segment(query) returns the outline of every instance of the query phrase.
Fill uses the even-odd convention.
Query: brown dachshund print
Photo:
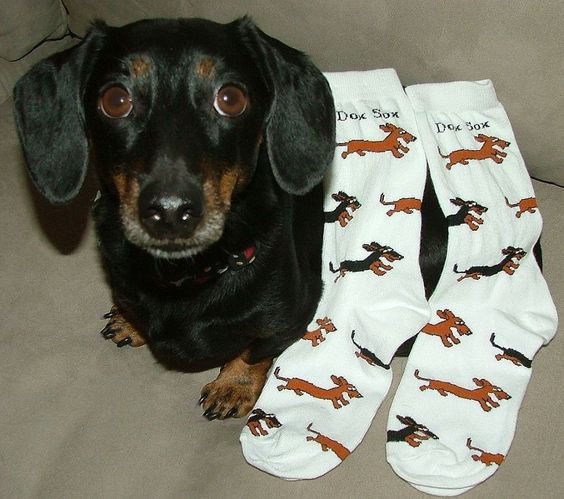
[[[419,370],[417,369],[414,374],[417,379],[429,382],[419,387],[421,391],[432,390],[437,391],[441,396],[446,397],[449,393],[457,397],[478,402],[481,407],[484,411],[488,412],[493,408],[497,408],[500,404],[490,396],[494,396],[499,400],[508,400],[512,397],[501,388],[494,385],[486,379],[473,378],[473,381],[478,388],[470,389],[458,386],[449,382],[426,378],[419,375]]]
[[[305,332],[307,333],[301,339],[310,341],[312,347],[316,347],[326,339],[323,333],[327,334],[336,331],[337,329],[333,323],[327,316],[321,319],[317,319],[316,322],[319,327],[313,330]]]
[[[454,334],[453,330],[457,332],[460,336],[473,334],[469,327],[465,324],[464,320],[454,314],[451,310],[446,309],[436,311],[437,316],[443,320],[435,324],[427,323],[421,330],[421,332],[432,336],[436,336],[440,338],[444,346],[448,348],[460,343],[460,341]]]
[[[397,200],[393,201],[385,201],[385,196],[383,192],[380,197],[380,204],[387,206],[392,206],[394,207],[386,212],[387,216],[391,216],[397,213],[402,213],[411,214],[415,211],[421,211],[422,202],[420,199],[414,198],[401,198]]]
[[[520,200],[516,203],[511,203],[506,196],[505,200],[508,207],[513,208],[519,208],[515,214],[516,218],[520,218],[524,213],[535,213],[538,206],[536,198],[534,197],[525,198]]]
[[[343,397],[346,394],[351,400],[357,398],[363,398],[359,391],[342,376],[331,375],[331,380],[335,386],[330,388],[325,388],[319,387],[308,381],[298,378],[286,378],[279,375],[280,367],[277,367],[274,372],[275,377],[280,380],[286,383],[277,387],[278,391],[287,390],[291,390],[297,395],[301,396],[305,393],[317,399],[330,401],[335,409],[339,409],[351,403]]]
[[[505,455],[499,453],[495,454],[489,453],[479,448],[472,446],[472,442],[471,438],[468,438],[466,444],[467,447],[471,450],[479,452],[481,454],[475,454],[471,456],[474,461],[481,462],[487,466],[491,466],[492,464],[501,465],[505,459]]]
[[[401,158],[410,150],[406,145],[417,140],[416,137],[402,128],[391,123],[387,123],[379,127],[382,131],[388,134],[384,139],[379,141],[361,140],[353,140],[346,142],[338,143],[337,146],[346,146],[347,149],[341,155],[344,160],[351,154],[355,153],[361,156],[365,156],[367,152],[374,153],[381,153],[390,152],[396,158]]]
[[[496,137],[480,134],[474,137],[476,141],[482,143],[482,147],[478,150],[468,149],[461,149],[453,151],[447,155],[443,155],[439,149],[440,156],[450,161],[445,167],[449,170],[454,166],[458,164],[464,165],[468,165],[470,160],[484,160],[489,159],[498,164],[502,163],[507,154],[503,150],[511,143]]]
[[[312,441],[318,443],[321,447],[323,452],[326,452],[330,450],[342,461],[350,455],[350,451],[346,447],[340,443],[312,429],[313,423],[310,423],[307,428],[307,430],[316,436],[307,436],[305,440],[309,442]]]
[[[282,426],[274,414],[268,414],[259,408],[253,410],[248,420],[246,425],[254,436],[265,436],[269,434],[268,429],[278,428]]]

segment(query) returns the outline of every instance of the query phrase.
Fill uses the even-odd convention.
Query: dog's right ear
[[[99,22],[79,45],[50,57],[33,66],[17,83],[14,90],[14,110],[16,126],[30,175],[36,188],[53,204],[67,203],[77,195],[84,181],[88,163],[88,144],[84,126],[83,96],[86,82],[95,57],[95,52],[103,37],[103,24]]]

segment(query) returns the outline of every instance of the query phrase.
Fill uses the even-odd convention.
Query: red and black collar
[[[245,268],[254,263],[258,250],[257,243],[253,243],[240,251],[236,252],[220,249],[215,256],[210,257],[209,255],[181,261],[169,260],[165,262],[160,261],[156,261],[156,269],[160,279],[161,285],[170,288],[174,288],[178,289],[185,286],[206,284],[228,271],[232,271],[236,272]]]

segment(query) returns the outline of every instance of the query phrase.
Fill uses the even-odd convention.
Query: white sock
[[[304,337],[287,350],[279,357],[241,437],[243,452],[249,464],[274,475],[289,479],[315,478],[334,468],[360,443],[389,388],[392,377],[389,364],[398,346],[418,331],[430,318],[418,264],[420,229],[420,203],[425,181],[426,163],[417,133],[413,112],[394,70],[378,70],[364,73],[333,73],[327,75],[335,98],[337,114],[337,145],[333,166],[325,181],[325,205],[326,219],[323,253],[324,293],[313,321]]]
[[[557,321],[555,308],[532,251],[541,231],[542,221],[535,202],[532,186],[508,119],[490,81],[418,85],[406,89],[415,111],[433,182],[443,211],[450,221],[447,257],[442,276],[430,302],[434,317],[418,336],[390,411],[388,426],[387,459],[396,473],[416,488],[430,494],[450,496],[465,492],[493,474],[505,458],[514,434],[518,412],[531,374],[531,362],[536,352],[554,336]]]

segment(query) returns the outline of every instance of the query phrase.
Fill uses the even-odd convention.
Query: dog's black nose
[[[164,190],[156,184],[151,184],[143,189],[138,199],[139,215],[142,225],[150,236],[159,239],[168,239],[187,238],[192,234],[200,221],[203,213],[202,198],[200,192],[195,188]]]

